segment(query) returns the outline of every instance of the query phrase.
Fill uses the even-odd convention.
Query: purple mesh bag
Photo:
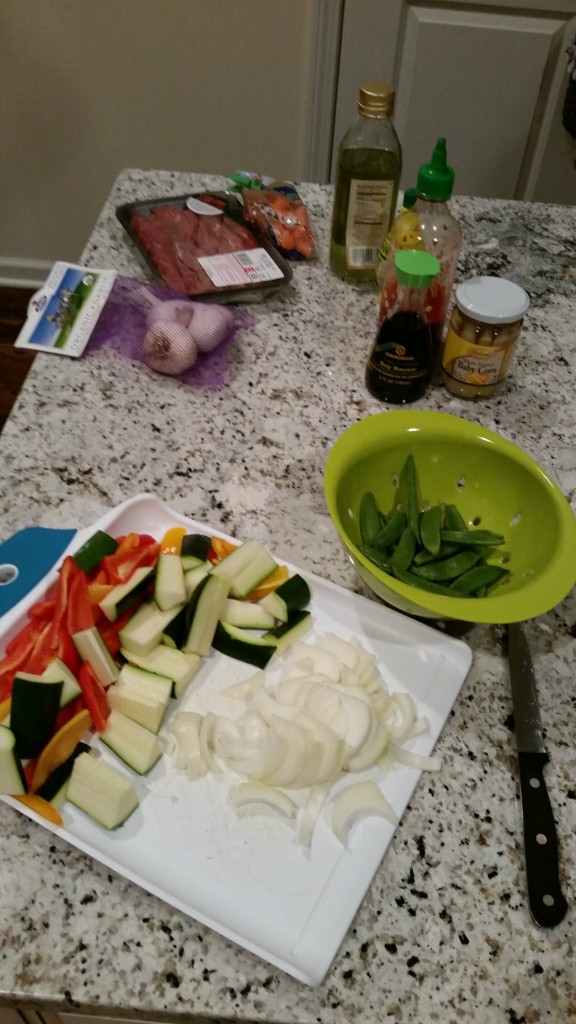
[[[181,293],[170,289],[118,275],[114,281],[112,288],[84,351],[85,356],[101,348],[106,348],[128,359],[145,363],[143,348],[144,338],[151,324],[152,311],[158,309],[158,304],[177,300],[181,303],[189,304],[192,310],[197,306],[213,306],[213,303],[197,303]],[[230,320],[225,337],[212,352],[200,353],[194,366],[173,377],[187,384],[208,387],[222,387],[226,382],[227,350],[239,330],[256,326],[257,320],[253,315],[237,307],[226,305],[225,309],[230,312]],[[150,373],[157,372],[149,368]]]

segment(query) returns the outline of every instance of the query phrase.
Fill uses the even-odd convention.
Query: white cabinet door
[[[457,172],[455,191],[462,194],[576,203],[576,170],[571,142],[561,126],[559,110],[567,82],[565,46],[576,29],[573,0],[515,0],[511,2],[463,0],[453,3],[422,4],[403,0],[348,0],[344,3],[341,54],[335,114],[335,147],[354,115],[358,87],[364,79],[377,78],[394,82],[397,92],[394,121],[404,149],[403,187],[414,185],[418,167],[429,158],[438,136],[447,137],[449,160]],[[332,175],[336,164],[333,152]]]

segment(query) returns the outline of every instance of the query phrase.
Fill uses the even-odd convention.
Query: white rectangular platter
[[[141,797],[141,805],[121,829],[109,833],[68,803],[63,808],[64,827],[52,826],[8,796],[6,802],[119,874],[306,984],[317,985],[324,978],[394,835],[395,827],[381,819],[367,818],[354,827],[347,850],[342,847],[325,821],[319,822],[309,851],[295,844],[290,826],[269,817],[238,817],[227,801],[232,777],[211,775],[193,783],[171,768],[168,757],[163,757],[149,775],[141,779],[95,739],[101,757],[131,777]],[[345,639],[355,638],[376,657],[388,690],[408,692],[430,724],[429,732],[410,742],[409,750],[430,755],[470,668],[472,653],[465,643],[299,569],[311,586],[313,629],[304,642],[332,631]],[[168,527],[182,524],[191,532],[225,535],[173,512],[153,495],[140,495],[119,506],[76,535],[67,553],[75,551],[97,528],[118,536],[129,532],[149,533],[159,539]],[[218,697],[218,691],[253,673],[254,669],[212,651],[192,684],[170,710],[221,710],[225,697]],[[374,775],[400,821],[421,774],[415,768],[399,767],[391,773]],[[0,620],[0,647],[26,620],[26,612],[56,578],[56,569]]]

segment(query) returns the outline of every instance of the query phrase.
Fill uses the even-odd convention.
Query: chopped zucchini
[[[72,635],[73,642],[82,660],[88,662],[101,685],[105,688],[117,679],[119,672],[119,668],[107,648],[97,628],[94,626]]]
[[[227,598],[221,618],[223,622],[243,628],[264,630],[274,627],[276,620],[273,614],[267,610],[259,603],[239,600],[232,598]]]
[[[154,601],[149,601],[141,605],[124,628],[120,630],[119,635],[120,642],[122,647],[137,654],[147,654],[159,644],[164,630],[167,626],[181,611],[180,606],[162,613]]]
[[[187,601],[191,598],[194,592],[200,584],[208,575],[212,569],[212,564],[209,562],[201,562],[200,564],[185,571],[184,580]]]
[[[142,592],[146,589],[153,578],[155,571],[154,567],[149,566],[136,568],[127,582],[118,585],[104,597],[99,606],[109,621],[114,622],[124,613]]]
[[[82,689],[75,675],[61,659],[55,657],[48,665],[42,674],[43,678],[53,681],[62,680],[63,684],[60,700],[60,707],[64,707],[77,697],[82,693]]]
[[[60,705],[60,701],[63,685],[62,679],[50,680],[38,675],[17,671],[13,682],[10,721],[10,728],[16,739],[16,752],[20,758],[33,758],[39,753],[51,737]]]
[[[113,554],[116,550],[118,546],[118,541],[103,531],[96,531],[76,552],[72,557],[80,569],[87,573],[97,567],[100,563],[103,557]]]
[[[51,803],[55,808],[60,809],[63,805],[67,797],[68,784],[76,758],[82,753],[91,750],[85,742],[79,742],[73,752],[53,770],[46,780],[36,791],[37,795]]]
[[[166,710],[166,704],[154,696],[148,696],[128,686],[116,683],[108,689],[107,694],[109,706],[113,710],[118,711],[153,733],[158,733]]]
[[[180,554],[181,557],[189,556],[193,556],[206,562],[212,545],[211,537],[200,533],[186,534],[182,539]]]
[[[211,575],[228,581],[230,585],[230,596],[235,597],[245,597],[273,572],[278,565],[258,541],[248,541],[242,544],[213,568]]]
[[[122,648],[120,653],[130,663],[149,672],[170,678],[173,684],[172,695],[178,698],[199,670],[200,664],[200,656],[193,654],[171,649],[163,644],[160,644],[147,655],[139,655]]]
[[[310,612],[305,610],[297,610],[290,613],[288,621],[276,627],[264,635],[264,638],[268,637],[276,639],[276,649],[275,653],[281,654],[298,639],[310,629],[312,624],[312,617]]]
[[[263,669],[269,662],[276,650],[277,640],[269,634],[260,636],[248,630],[225,623],[219,622],[211,645],[218,651],[228,656]]]
[[[303,609],[310,603],[311,593],[308,583],[299,574],[295,574],[282,584],[274,591],[267,595],[259,602],[261,606],[273,614],[275,618],[283,622],[288,622],[289,612]]]
[[[141,775],[146,774],[157,762],[161,756],[162,752],[159,742],[154,734],[117,710],[112,710],[108,718],[106,729],[100,735],[101,740],[122,759],[128,766]]]
[[[170,701],[172,690],[172,679],[162,675],[148,671],[126,663],[121,669],[118,680],[118,685],[132,690],[160,701],[166,706]]]
[[[161,553],[158,558],[156,569],[154,596],[155,601],[161,611],[167,611],[185,602],[187,597],[184,579],[184,572],[180,556],[176,554]]]
[[[180,555],[183,570],[186,572],[192,569],[206,564],[206,560],[192,555]]]
[[[122,825],[139,805],[138,795],[132,783],[126,777],[86,752],[82,752],[75,760],[68,786],[68,800],[107,829],[112,830]]]
[[[0,724],[0,794],[7,795],[24,795],[27,791],[27,784],[21,762],[16,752],[16,739],[12,729]]]
[[[194,653],[202,657],[209,653],[213,638],[229,592],[229,585],[228,580],[209,575],[200,585],[194,593],[187,607],[187,620],[188,626],[186,638],[181,646],[183,653]]]

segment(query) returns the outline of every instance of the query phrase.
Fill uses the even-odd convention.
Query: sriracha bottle
[[[387,316],[380,325],[367,363],[365,379],[367,388],[374,397],[391,404],[406,404],[417,400],[424,394],[430,381],[434,365],[434,348],[426,308],[426,295],[431,283],[441,270],[439,260],[430,253],[418,250],[405,250],[396,252],[394,257],[397,285],[396,298]]]

